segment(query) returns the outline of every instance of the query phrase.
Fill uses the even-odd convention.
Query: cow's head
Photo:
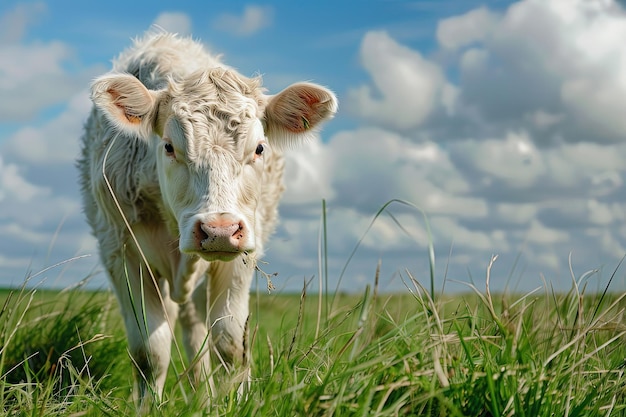
[[[170,79],[165,89],[149,90],[136,78],[127,74],[112,73],[97,79],[92,86],[92,100],[117,131],[145,140],[157,142],[157,167],[167,223],[173,233],[178,234],[181,253],[198,255],[207,260],[233,260],[239,253],[255,251],[259,242],[254,234],[260,229],[255,220],[263,186],[264,163],[271,160],[272,147],[278,148],[305,139],[324,120],[334,116],[338,103],[332,92],[318,85],[307,83],[294,84],[275,96],[264,96],[259,79],[247,79],[228,69],[218,68],[195,74],[181,80]]]

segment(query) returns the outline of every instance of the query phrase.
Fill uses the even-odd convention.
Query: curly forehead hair
[[[219,67],[204,71],[195,72],[181,80],[170,80],[170,91],[180,102],[187,104],[189,112],[206,112],[205,109],[218,110],[223,113],[234,115],[240,114],[245,108],[251,105],[262,108],[265,101],[263,94],[262,81],[260,77],[251,78],[245,77],[228,68]]]
[[[235,150],[239,137],[247,134],[250,125],[244,121],[261,117],[265,104],[264,90],[261,86],[262,82],[260,77],[251,78],[245,77],[230,69],[222,67],[218,67],[208,70],[195,72],[180,80],[170,79],[169,85],[171,104],[175,112],[185,117],[190,123],[187,128],[199,129],[210,134],[205,141],[201,141],[192,145],[201,149],[189,149],[190,154],[194,154],[207,146],[209,142],[227,149]]]

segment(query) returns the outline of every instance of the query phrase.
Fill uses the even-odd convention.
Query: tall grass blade
[[[351,261],[360,247],[363,241],[373,226],[381,215],[386,212],[388,207],[395,203],[406,206],[413,209],[422,214],[429,242],[428,245],[428,249],[430,276],[430,295],[433,300],[435,296],[434,284],[435,278],[435,257],[434,246],[430,226],[425,211],[412,203],[401,199],[392,199],[385,203],[374,215],[368,226],[355,245],[343,267],[338,277],[336,287],[332,297],[331,306],[332,311],[334,308],[336,295],[339,291],[340,286],[346,271]],[[406,229],[402,228],[401,229],[406,233]]]

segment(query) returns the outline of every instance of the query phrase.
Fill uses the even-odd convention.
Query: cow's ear
[[[147,89],[135,76],[127,74],[107,74],[95,80],[91,87],[91,97],[96,107],[100,109],[107,118],[116,128],[125,133],[147,139],[157,128],[156,123],[158,104],[164,92]]]
[[[268,97],[268,102],[266,106],[264,116],[266,135],[273,145],[285,146],[294,142],[298,142],[315,132],[322,122],[333,117],[337,110],[337,100],[333,92],[316,84],[306,83],[296,83],[274,96]]]

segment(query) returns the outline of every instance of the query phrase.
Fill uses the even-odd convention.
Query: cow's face
[[[295,84],[274,97],[263,96],[259,80],[243,78],[233,71],[219,68],[191,76],[181,81],[170,81],[168,88],[156,91],[147,89],[135,78],[129,75],[107,75],[95,81],[92,87],[92,100],[117,129],[145,140],[160,140],[156,147],[158,177],[165,209],[163,215],[172,233],[178,235],[181,252],[198,255],[207,260],[231,260],[240,254],[254,252],[258,244],[255,231],[261,226],[256,223],[256,215],[263,184],[265,164],[271,163],[272,148],[300,140],[325,119],[331,117],[336,110],[336,99],[330,91],[313,84]]]
[[[255,231],[255,216],[262,186],[264,164],[270,152],[261,121],[265,101],[257,81],[243,79],[230,70],[218,69],[181,82],[170,84],[168,100],[162,100],[159,112],[164,114],[162,139],[158,149],[157,164],[160,184],[170,226],[180,237],[180,248],[183,252],[199,254],[208,260],[229,260],[242,252],[253,252],[256,246]]]

